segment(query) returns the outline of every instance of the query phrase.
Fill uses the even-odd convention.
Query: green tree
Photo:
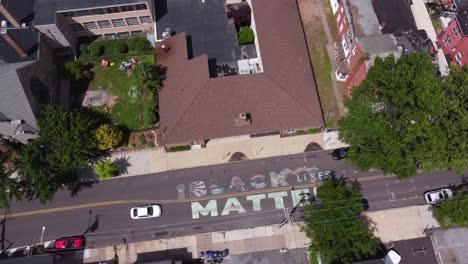
[[[156,96],[159,91],[161,84],[162,80],[161,71],[161,65],[155,65],[147,63],[142,63],[136,65],[133,69],[132,73],[140,93],[140,98],[144,98],[152,94]]]
[[[246,26],[242,27],[241,27],[238,33],[238,39],[239,45],[245,45],[254,43],[255,37],[253,31],[250,27]]]
[[[115,175],[118,171],[118,167],[109,159],[108,159],[103,162],[104,161],[98,161],[96,165],[96,171],[99,176],[101,180],[110,178]]]
[[[64,74],[66,79],[75,81],[79,80],[83,78],[83,71],[84,65],[79,61],[69,61],[64,64]]]
[[[39,137],[34,141],[23,147],[19,157],[18,163],[19,173],[23,179],[27,182],[32,192],[44,202],[52,198],[55,191],[64,184],[68,184],[76,180],[76,172],[81,168],[86,166],[89,160],[95,159],[99,155],[96,148],[96,136],[95,132],[98,125],[98,121],[88,114],[80,111],[65,111],[63,108],[55,106],[47,106],[42,111],[37,123],[39,130]]]
[[[445,132],[434,119],[444,110],[442,92],[434,75],[435,69],[431,60],[427,54],[422,53],[403,56],[398,60],[391,56],[384,59],[377,58],[374,65],[368,72],[367,80],[354,90],[352,100],[346,100],[345,104],[349,111],[349,115],[340,121],[340,139],[352,146],[348,154],[348,159],[362,170],[368,170],[372,168],[382,169],[386,173],[394,173],[402,178],[415,175],[418,167],[428,171],[434,167],[429,164],[440,164],[440,148],[448,142]]]
[[[460,174],[468,170],[468,65],[461,67],[452,64],[449,76],[444,77],[439,80],[443,95],[442,108],[441,112],[435,119],[436,124],[443,128],[446,134],[447,141],[438,149],[438,159],[436,163],[432,164],[434,168],[444,168],[448,167],[453,168]],[[427,166],[432,165],[427,163]],[[434,153],[427,153],[429,155]],[[430,156],[426,159],[429,160]]]
[[[312,258],[316,258],[317,252],[325,263],[340,262],[347,262],[364,258],[376,254],[380,247],[378,241],[373,235],[366,224],[363,222],[361,214],[363,210],[362,197],[359,190],[353,187],[348,187],[344,180],[326,180],[319,188],[317,196],[317,201],[312,205],[306,205],[304,209],[305,221],[305,233],[312,241],[308,248]]]
[[[441,226],[446,228],[458,226],[468,228],[468,192],[460,192],[455,194],[453,199],[445,201],[438,205],[434,205],[432,208],[434,218],[438,221]]]
[[[103,124],[97,129],[96,134],[97,148],[101,150],[106,150],[115,147],[119,145],[123,138],[123,133],[117,127],[107,124]]]
[[[8,208],[10,204],[11,199],[14,197],[18,199],[21,199],[19,184],[15,179],[10,178],[11,174],[11,171],[9,171],[2,165],[7,161],[8,157],[7,155],[0,157],[0,208]]]

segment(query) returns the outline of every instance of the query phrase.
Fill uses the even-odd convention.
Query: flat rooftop
[[[29,28],[17,28],[7,29],[7,33],[11,39],[21,47],[24,52],[29,56],[25,57],[21,57],[13,47],[0,35],[0,59],[8,63],[24,62],[28,61],[32,61],[37,59],[38,52],[39,38],[39,32],[30,26]]]
[[[129,4],[146,3],[146,0],[36,0],[36,15],[35,19],[37,25],[42,25],[53,24],[55,21],[55,16],[57,11],[88,9],[103,7],[108,7],[120,5]]]
[[[187,35],[188,41],[189,57],[192,58],[207,54],[210,66],[213,67],[226,65],[237,72],[237,60],[257,58],[255,44],[238,46],[236,29],[234,23],[226,18],[225,8],[226,0],[211,1],[191,0],[171,0],[164,4],[164,12],[156,11],[157,31],[157,39],[163,39],[162,35],[166,30],[170,32],[174,35],[183,32]],[[209,72],[212,77],[217,76],[216,72]],[[156,1],[156,10],[159,8],[158,2],[164,1]]]
[[[275,132],[291,128],[300,129],[323,126],[323,118],[311,63],[306,44],[298,7],[296,1],[272,0],[252,0],[252,11],[255,18],[256,36],[262,56],[263,73],[240,75],[217,78],[210,78],[208,70],[208,54],[202,55],[190,59],[187,48],[187,33],[180,33],[159,43],[157,49],[157,61],[167,68],[166,78],[159,94],[161,139],[163,144],[178,144],[191,142],[197,140],[204,140],[234,136]],[[241,112],[249,114],[251,123],[241,126],[235,121]],[[210,17],[205,17],[206,23],[210,23]],[[224,7],[219,15],[225,16]],[[167,50],[163,50],[160,45],[165,45]],[[197,13],[201,11],[195,9],[190,11]]]
[[[383,34],[392,33],[402,32],[412,30],[417,30],[414,18],[409,3],[412,1],[404,0],[373,0],[372,3],[380,25],[383,29],[381,30]]]

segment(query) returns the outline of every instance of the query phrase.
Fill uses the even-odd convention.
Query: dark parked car
[[[336,149],[335,149],[332,154],[333,159],[336,160],[340,160],[345,158],[348,150],[349,150],[349,147],[344,147]]]
[[[81,236],[77,236],[63,237],[56,240],[55,239],[54,249],[57,250],[66,250],[83,249],[85,246],[85,241],[86,241],[85,237],[80,235]]]

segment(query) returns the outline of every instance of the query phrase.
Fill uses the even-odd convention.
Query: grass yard
[[[327,39],[321,19],[317,9],[310,0],[299,0],[299,5],[310,56],[312,61],[313,69],[320,99],[323,113],[326,117],[328,113],[328,120],[327,127],[336,126],[340,116],[336,97],[334,91],[331,75],[332,73],[332,67],[326,47],[327,43]],[[330,25],[332,35],[336,35],[334,20],[329,7],[325,6],[328,2],[324,1],[324,11],[326,12],[328,20],[332,19],[333,24]]]
[[[142,120],[137,119],[139,114],[143,114],[143,120],[144,118],[144,106],[129,96],[129,89],[133,86],[135,81],[132,77],[128,77],[127,74],[119,70],[119,66],[121,62],[128,61],[133,58],[133,59],[154,64],[154,57],[153,53],[148,55],[138,55],[118,56],[107,59],[110,63],[114,63],[114,66],[104,67],[100,66],[101,59],[88,60],[88,62],[94,64],[91,70],[94,74],[94,78],[89,82],[88,90],[96,90],[103,89],[110,93],[110,99],[111,103],[108,107],[113,118],[118,124],[123,126],[130,130],[135,131],[147,129],[148,125]],[[99,110],[105,108],[96,108]]]

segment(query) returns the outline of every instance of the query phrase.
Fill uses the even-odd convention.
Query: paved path
[[[205,148],[193,149],[188,151],[174,152],[166,152],[164,148],[157,148],[134,151],[116,153],[112,156],[112,160],[119,166],[120,177],[125,176],[134,176],[180,169],[228,163],[235,153],[243,153],[247,159],[252,160],[285,155],[304,153],[308,145],[312,143],[325,150],[327,146],[334,146],[338,144],[324,143],[324,135],[321,133],[283,137],[276,135],[257,137],[241,136],[214,140],[210,140]],[[84,170],[80,173],[83,180],[93,180],[99,178],[93,170],[90,168]],[[332,140],[337,142],[337,137]]]

